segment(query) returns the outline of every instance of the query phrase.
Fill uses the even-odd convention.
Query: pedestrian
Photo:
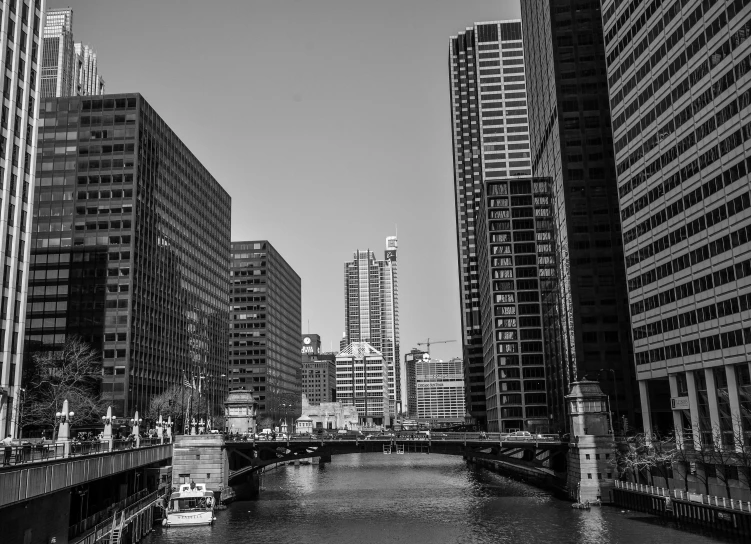
[[[10,434],[8,434],[7,437],[2,440],[2,443],[4,447],[4,457],[3,466],[7,466],[10,464],[10,460],[12,453],[12,438]]]

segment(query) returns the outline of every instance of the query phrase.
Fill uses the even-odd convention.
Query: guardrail
[[[101,454],[113,451],[121,451],[138,447],[149,447],[162,444],[159,438],[146,438],[141,440],[139,446],[134,440],[113,440],[111,451],[108,441],[77,441],[48,443],[42,442],[30,442],[19,445],[5,446],[0,446],[0,468],[48,461],[72,457],[78,457]],[[165,444],[170,443],[165,438]]]
[[[682,500],[712,506],[722,507],[731,510],[738,510],[746,512],[751,512],[751,502],[746,501],[744,506],[744,501],[722,497],[712,496],[694,493],[676,489],[672,490],[665,488],[615,480],[615,488],[647,494],[655,496]]]
[[[107,524],[111,525],[112,517],[115,512],[127,507],[149,495],[149,490],[142,490],[137,493],[125,499],[113,504],[104,510],[90,516],[76,524],[69,526],[68,536],[69,540],[77,537],[85,533],[91,529],[97,529],[100,525],[104,528]]]
[[[92,544],[101,540],[112,531],[114,518],[124,516],[125,525],[135,515],[148,506],[156,501],[158,497],[158,492],[150,492],[144,490],[145,494],[134,500],[135,495],[114,505],[106,511],[109,513],[108,517],[97,523],[95,527],[89,531],[85,529],[76,535],[71,536],[71,532],[77,525],[69,527],[69,544]]]
[[[277,435],[273,438],[268,435],[251,436],[231,435],[225,435],[225,442],[327,442],[349,440],[360,440],[390,442],[395,440],[404,441],[466,441],[523,443],[557,443],[562,442],[558,435],[542,434],[519,435],[503,433],[472,433],[432,431],[430,435],[425,433],[398,431],[394,432],[359,434],[348,433],[336,434],[327,433],[321,434],[309,434]]]

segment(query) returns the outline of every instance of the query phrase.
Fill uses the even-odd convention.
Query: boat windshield
[[[180,511],[203,510],[210,509],[213,505],[213,497],[195,497],[191,498],[171,499],[170,508],[173,511]]]

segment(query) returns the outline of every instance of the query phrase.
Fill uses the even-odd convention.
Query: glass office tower
[[[527,0],[521,3],[529,103],[533,176],[551,177],[558,274],[558,291],[544,313],[546,367],[548,375],[552,423],[565,428],[568,424],[564,397],[572,381],[581,378],[598,379],[609,398],[617,420],[626,415],[633,424],[634,407],[638,406],[628,314],[628,306],[615,168],[613,155],[602,26],[598,2]]]
[[[29,350],[54,350],[76,335],[103,353],[104,377],[102,394],[118,416],[129,416],[137,409],[143,415],[152,396],[193,377],[204,376],[203,390],[218,411],[227,388],[227,341],[231,198],[140,94],[122,94],[91,98],[76,97],[44,100],[40,111],[34,215],[27,313],[26,342]]]
[[[527,176],[531,173],[524,63],[521,22],[516,21],[478,23],[450,39],[449,60],[457,240],[462,323],[462,336],[467,412],[474,421],[484,427],[486,406],[478,273],[476,232],[482,184],[486,180],[520,175]]]
[[[751,439],[751,382],[749,362],[751,331],[746,325],[751,313],[751,195],[749,188],[751,121],[751,7],[747,1],[710,2],[697,0],[642,4],[630,9],[611,0],[602,3],[627,275],[636,360],[645,431],[675,428],[705,447],[714,442],[730,448]]]
[[[299,276],[273,246],[267,241],[232,241],[230,309],[230,389],[251,389],[259,403],[259,415],[261,419],[268,417],[277,423],[285,414],[296,417],[301,413],[302,367],[300,344],[302,326],[301,307],[301,280]]]
[[[34,179],[37,166],[33,159],[36,154],[36,134],[39,103],[41,48],[40,40],[41,22],[45,2],[41,1],[17,3],[13,0],[0,2],[3,31],[0,35],[1,64],[5,78],[2,96],[2,112],[0,116],[0,203],[0,254],[5,255],[2,271],[3,291],[0,309],[0,432],[4,438],[8,433],[15,436],[20,416],[19,391],[21,387],[24,325],[26,318],[26,305],[30,239],[32,227],[31,206],[34,196]]]
[[[550,432],[547,389],[554,386],[554,382],[547,384],[543,344],[542,304],[551,302],[546,295],[555,290],[556,275],[550,180],[545,178],[516,178],[487,181],[481,195],[477,235],[479,282],[487,421],[487,430],[506,432],[525,430],[533,432]]]
[[[399,332],[397,254],[397,238],[393,236],[386,239],[386,248],[383,260],[377,260],[373,251],[355,251],[353,260],[345,263],[344,268],[345,312],[345,335],[342,342],[349,343],[366,342],[382,355],[388,367],[388,377],[391,418],[403,410],[402,402],[406,395],[406,383],[402,379],[403,372],[399,352]]]

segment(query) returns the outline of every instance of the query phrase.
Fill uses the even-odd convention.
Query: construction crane
[[[430,352],[430,348],[431,344],[446,343],[456,342],[456,340],[436,341],[432,341],[432,343],[429,337],[426,342],[421,343],[417,343],[418,346],[426,345],[426,350],[429,356]]]

